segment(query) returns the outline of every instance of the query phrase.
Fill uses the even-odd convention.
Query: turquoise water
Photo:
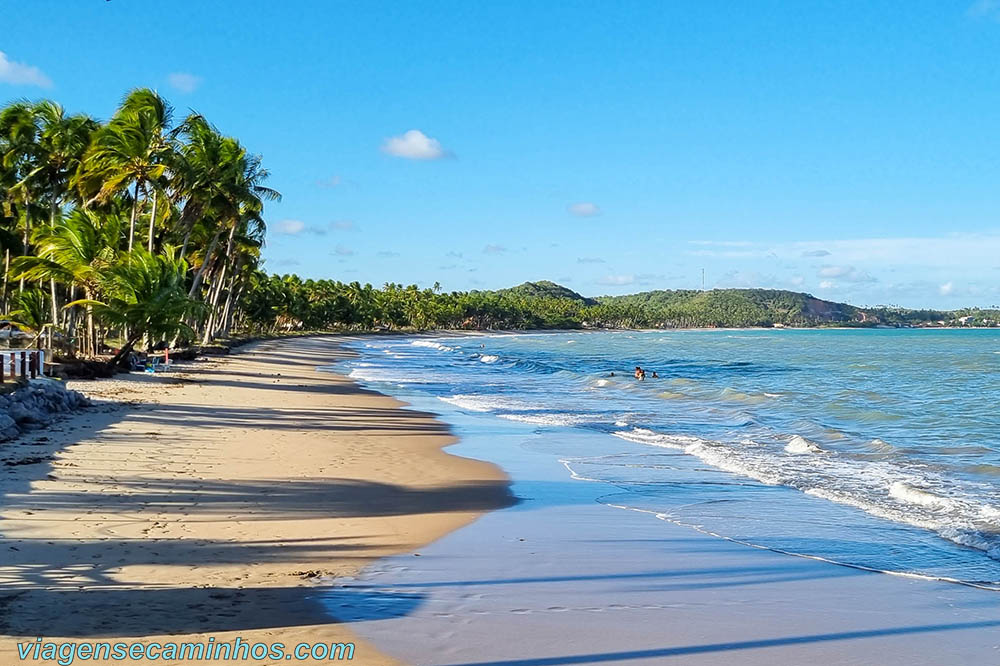
[[[394,395],[435,398],[445,416],[451,410],[516,424],[537,432],[565,466],[567,478],[609,484],[601,500],[612,510],[633,510],[747,544],[869,568],[1000,587],[1000,330],[730,330],[712,331],[556,333],[465,337],[373,338],[355,345],[361,356],[349,362],[351,376]],[[631,377],[636,364],[648,369],[644,383]]]

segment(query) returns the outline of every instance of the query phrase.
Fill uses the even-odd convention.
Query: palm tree
[[[28,288],[15,294],[12,299],[13,307],[9,314],[13,324],[23,330],[30,331],[36,335],[29,346],[33,346],[48,325],[46,314],[46,295],[42,290],[35,288]]]
[[[109,363],[115,367],[131,352],[137,342],[145,337],[151,339],[166,339],[179,334],[194,335],[185,321],[186,317],[202,308],[202,304],[188,297],[184,286],[188,266],[173,246],[167,246],[162,254],[153,254],[140,248],[135,249],[101,274],[100,279],[104,300],[87,302],[93,307],[95,317],[105,323],[129,332],[123,344]]]
[[[148,89],[136,89],[127,95],[119,109],[109,123],[96,133],[93,143],[88,151],[78,178],[80,188],[91,196],[88,202],[103,201],[131,188],[131,214],[128,238],[128,250],[133,249],[137,214],[141,198],[148,184],[158,182],[167,171],[173,149],[174,137],[170,127],[172,109],[158,94]],[[155,222],[156,209],[154,197],[151,225]]]
[[[61,207],[70,192],[70,179],[80,166],[93,134],[99,125],[91,118],[82,114],[67,116],[62,106],[50,101],[44,101],[34,105],[33,109],[39,128],[34,169],[27,174],[25,178],[33,178],[39,182],[39,193],[47,200],[49,211],[49,226],[54,227]],[[58,302],[54,278],[50,283],[50,310],[53,327],[58,324]]]
[[[35,192],[36,180],[28,176],[34,171],[38,154],[38,119],[30,102],[22,101],[7,106],[0,113],[0,167],[8,184],[4,203],[6,216],[20,218],[22,236],[21,251],[27,253],[32,218],[37,215],[37,206],[32,204],[36,199]],[[5,266],[9,265],[10,253],[9,248],[5,255]],[[7,292],[7,277],[5,272],[4,297]],[[24,289],[23,279],[18,289]]]
[[[100,295],[102,275],[117,262],[119,253],[118,249],[124,223],[121,214],[109,215],[77,208],[66,218],[57,221],[51,229],[42,229],[34,238],[37,255],[16,258],[10,267],[15,277],[31,280],[51,280],[68,286],[71,292],[81,288],[84,295],[83,305]],[[91,308],[86,305],[87,319],[87,352],[92,355],[96,353],[96,336]]]

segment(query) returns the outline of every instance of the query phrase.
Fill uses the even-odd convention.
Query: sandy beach
[[[492,465],[446,454],[440,449],[454,441],[446,426],[427,414],[400,409],[402,402],[362,389],[342,376],[315,370],[345,355],[334,337],[263,342],[243,348],[231,356],[188,364],[168,373],[71,384],[95,399],[94,407],[1,446],[0,484],[2,529],[0,579],[0,663],[18,663],[15,642],[42,636],[47,640],[201,640],[299,643],[352,641],[353,634],[329,614],[320,582],[352,576],[374,559],[419,548],[488,510],[511,504],[504,475]],[[396,663],[359,640],[354,661],[371,665]],[[371,605],[362,595],[358,605]]]

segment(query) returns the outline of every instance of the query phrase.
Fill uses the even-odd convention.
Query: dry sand
[[[328,337],[261,342],[227,358],[185,365],[168,373],[72,384],[98,401],[93,408],[0,447],[0,664],[18,663],[15,641],[42,636],[47,640],[203,640],[230,641],[238,636],[249,642],[337,642],[354,640],[347,626],[329,617],[318,577],[349,577],[377,557],[414,550],[470,521],[484,511],[511,503],[505,476],[493,465],[445,454],[440,448],[453,442],[447,428],[430,415],[402,409],[399,401],[361,389],[347,378],[315,369],[344,356],[337,339]],[[369,665],[396,663],[359,640],[354,662]]]

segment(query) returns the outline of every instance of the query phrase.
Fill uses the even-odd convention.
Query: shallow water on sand
[[[878,570],[917,574],[1000,588],[1000,375],[1000,331],[984,330],[747,330],[714,331],[557,333],[463,337],[371,338],[355,344],[361,356],[346,363],[352,377],[395,396],[436,399],[439,411],[495,419],[537,433],[536,445],[560,457],[568,478],[613,483],[613,491],[600,499],[610,507],[634,510],[718,536],[763,547]],[[636,364],[648,369],[644,383],[631,377]]]

